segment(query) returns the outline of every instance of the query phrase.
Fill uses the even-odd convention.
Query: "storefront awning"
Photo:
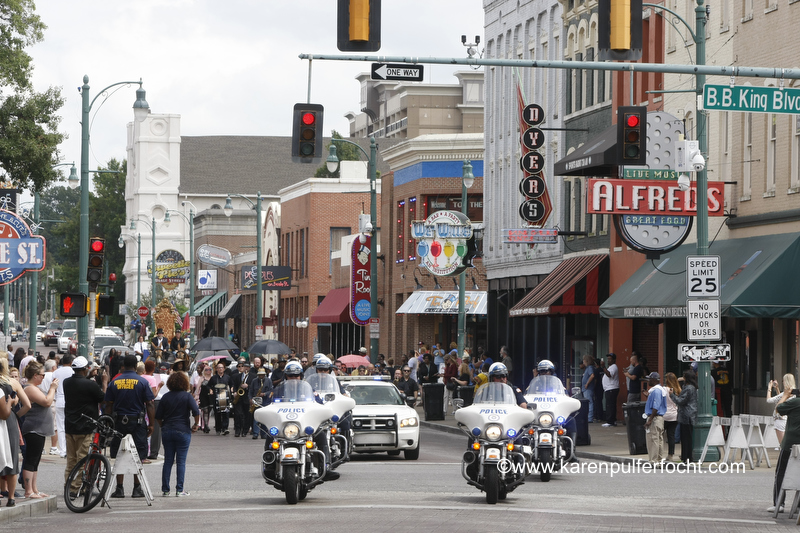
[[[319,305],[310,319],[312,323],[341,323],[352,322],[349,311],[350,299],[350,288],[331,289]]]
[[[745,317],[800,319],[800,278],[797,274],[797,267],[800,263],[800,233],[793,233],[717,241],[709,246],[709,255],[719,256],[721,265],[721,311],[724,316]],[[645,263],[599,307],[601,315],[608,318],[659,318],[686,317],[686,255],[696,255],[696,244],[686,244],[662,256],[660,260]]]
[[[599,303],[608,296],[608,263],[605,254],[569,258],[564,260],[540,283],[535,287],[508,312],[513,317],[559,314],[599,314]]]
[[[554,164],[554,174],[562,176],[609,176],[616,175],[615,167],[619,164],[616,158],[617,126],[613,125],[606,129],[598,136],[593,138]]]
[[[239,317],[241,316],[241,294],[234,294],[221,310],[218,315],[218,319],[225,319]]]
[[[196,305],[194,310],[195,316],[217,316],[224,306],[226,302],[227,291],[222,291],[215,294],[206,300],[207,299],[201,300],[201,305]]]
[[[411,294],[407,300],[397,309],[396,314],[458,314],[459,302],[459,291],[418,291]],[[466,314],[477,315],[487,315],[487,293],[483,291],[465,291],[465,308]]]

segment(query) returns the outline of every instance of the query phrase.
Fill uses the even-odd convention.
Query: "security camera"
[[[678,187],[680,191],[687,191],[690,187],[690,179],[688,175],[684,174],[680,174],[677,181]]]
[[[705,159],[699,151],[694,153],[691,159],[692,168],[696,172],[702,171],[705,167],[706,163]]]
[[[373,231],[373,227],[371,223],[372,222],[367,222],[364,228],[367,233],[371,233]]]

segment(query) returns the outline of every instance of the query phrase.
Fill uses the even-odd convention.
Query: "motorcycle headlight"
[[[489,440],[494,441],[498,440],[502,435],[502,430],[500,426],[496,425],[492,425],[487,427],[485,432],[486,436]]]
[[[297,437],[300,431],[299,425],[292,423],[285,425],[283,430],[284,436],[288,439],[293,439]]]
[[[539,417],[538,421],[540,425],[544,427],[548,427],[552,424],[553,420],[553,418],[552,414],[548,413],[544,413],[539,416]]]
[[[401,428],[406,427],[412,427],[417,426],[418,423],[417,418],[414,417],[410,418],[400,419],[400,426]]]

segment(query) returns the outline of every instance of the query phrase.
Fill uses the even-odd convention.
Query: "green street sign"
[[[800,114],[800,89],[795,89],[772,87],[735,86],[705,84],[703,95],[703,109],[708,110],[771,113]]]
[[[624,179],[643,179],[666,180],[676,180],[679,178],[680,172],[670,169],[657,169],[635,168],[624,168]]]

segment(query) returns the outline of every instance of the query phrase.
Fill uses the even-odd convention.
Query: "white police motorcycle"
[[[567,425],[580,409],[580,401],[567,395],[563,385],[555,375],[540,374],[533,378],[525,392],[525,396],[528,406],[534,415],[534,421],[530,428],[532,450],[530,460],[535,467],[530,470],[539,472],[541,481],[546,482],[551,479],[551,475],[562,467],[564,462],[574,458],[574,441],[568,434]]]
[[[480,387],[476,393],[472,405],[461,408],[462,401],[456,400],[456,409],[455,417],[459,426],[469,438],[469,450],[464,453],[461,467],[462,475],[468,482],[486,493],[487,504],[496,504],[498,500],[504,500],[507,494],[523,483],[526,473],[526,459],[520,447],[515,444],[515,440],[525,426],[533,422],[534,416],[532,412],[518,406],[513,389],[505,383],[491,382]]]
[[[321,483],[328,471],[328,464],[324,449],[318,447],[320,433],[328,430],[328,423],[334,415],[333,408],[318,402],[311,384],[301,380],[286,380],[275,389],[272,404],[257,409],[254,413],[255,420],[265,427],[269,435],[262,456],[262,475],[267,483],[284,492],[287,503],[294,504],[304,499],[312,488]],[[290,370],[288,364],[285,372]]]
[[[322,431],[326,431],[326,437],[329,444],[330,458],[329,462],[331,470],[349,460],[352,450],[353,438],[349,423],[343,423],[350,417],[350,413],[356,404],[355,400],[341,393],[341,389],[338,381],[334,375],[320,372],[306,376],[305,381],[310,384],[317,395],[322,398],[325,406],[331,409],[333,414],[330,420],[323,426]]]

